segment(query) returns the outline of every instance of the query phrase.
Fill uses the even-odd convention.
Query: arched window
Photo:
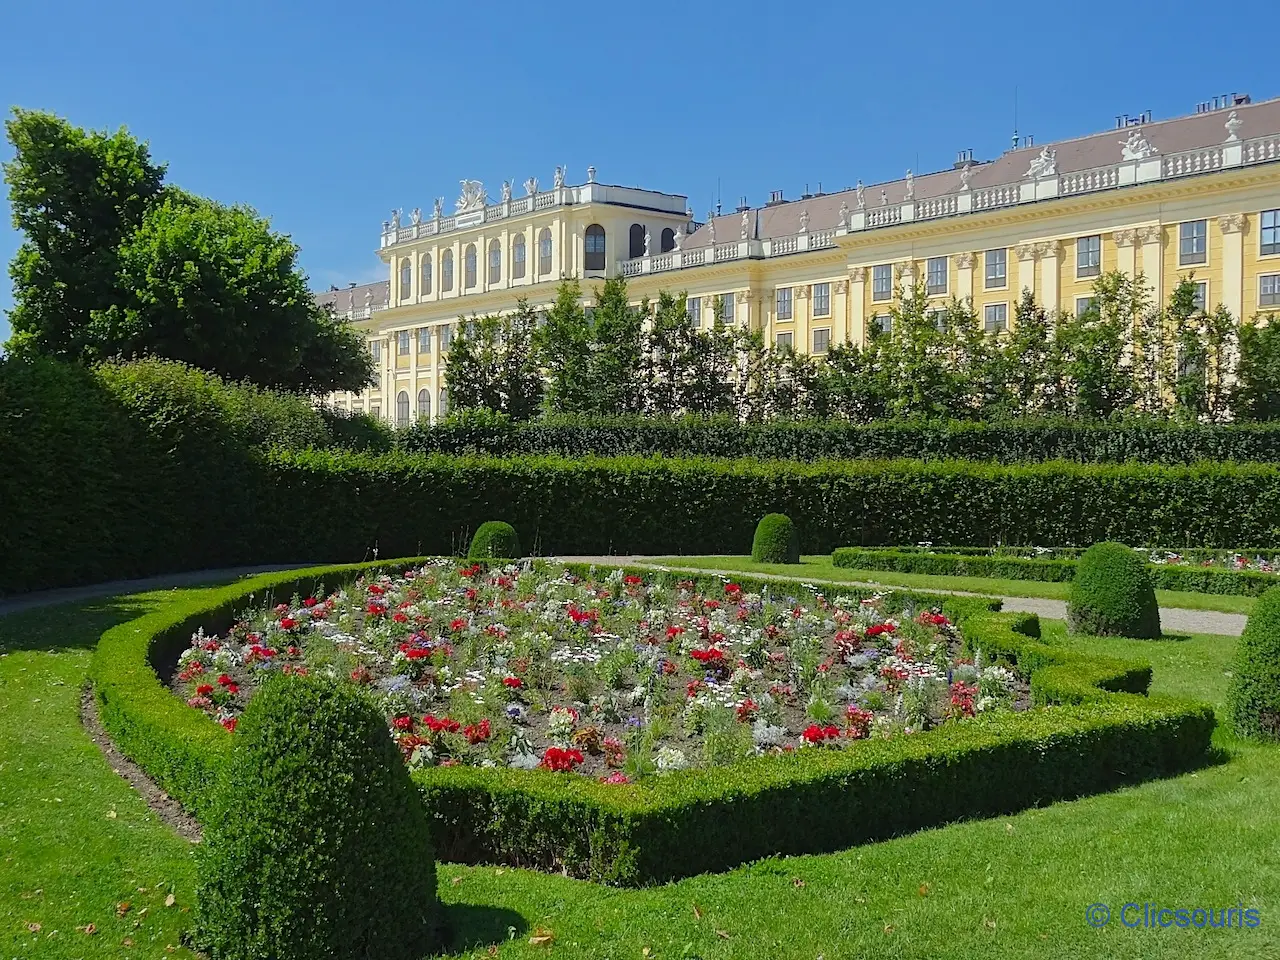
[[[439,391],[439,398],[437,419],[446,417],[448,412],[448,392],[447,388],[441,387]]]
[[[407,426],[409,422],[409,418],[410,404],[408,392],[402,391],[398,393],[396,401],[396,422],[397,426]]]
[[[477,270],[477,252],[474,244],[468,244],[464,253],[464,280],[463,289],[470,289],[476,286]]]
[[[644,246],[644,241],[645,229],[643,225],[634,222],[629,229],[629,257],[632,258],[642,257],[645,253]]]
[[[418,408],[417,412],[419,418],[424,418],[429,419],[431,410],[431,400],[429,392],[425,387],[418,392],[417,404]]]
[[[511,274],[513,279],[524,279],[526,269],[526,246],[523,233],[515,235],[512,247],[512,270]]]
[[[538,269],[538,276],[544,276],[551,273],[552,263],[552,235],[549,228],[543,228],[539,234],[538,246],[539,250]]]
[[[675,235],[673,229],[669,228],[664,228],[660,236],[660,252],[668,252],[674,249],[675,243]]]
[[[592,224],[586,228],[585,237],[585,248],[584,269],[588,271],[605,271],[606,256],[605,229],[598,224]]]
[[[405,258],[401,260],[400,275],[400,299],[405,300],[410,299],[412,288],[412,265],[409,258]]]
[[[442,255],[441,274],[441,288],[442,292],[449,292],[453,290],[454,280],[454,259],[452,250],[445,250]]]
[[[421,267],[420,295],[428,295],[432,293],[432,255],[428,253],[423,255]]]
[[[499,283],[501,278],[501,245],[499,240],[495,239],[489,244],[488,265],[488,282],[491,284]]]

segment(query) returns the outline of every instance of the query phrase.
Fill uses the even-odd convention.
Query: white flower
[[[752,737],[756,747],[761,749],[782,745],[786,732],[784,727],[771,725],[762,718],[756,720],[752,727]]]
[[[677,749],[669,747],[663,747],[656,753],[656,764],[659,771],[666,772],[684,769],[688,766],[688,762],[683,752]]]

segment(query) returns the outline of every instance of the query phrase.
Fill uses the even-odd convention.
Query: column
[[[797,352],[810,353],[812,348],[812,312],[809,301],[809,294],[810,288],[808,284],[795,284],[793,288],[793,345]]]
[[[1035,267],[1038,251],[1038,245],[1033,243],[1022,243],[1015,246],[1014,251],[1018,261],[1018,278],[1016,290],[1011,290],[1015,304],[1021,297],[1023,290],[1028,290],[1035,295]]]
[[[849,284],[848,279],[840,279],[833,284],[834,294],[832,306],[832,333],[831,338],[833,344],[841,344],[853,341],[851,326]]]
[[[1166,298],[1163,280],[1163,226],[1156,224],[1137,229],[1137,236],[1142,248],[1141,271],[1154,293],[1154,301],[1157,306],[1162,306]]]
[[[1060,259],[1062,248],[1061,242],[1055,240],[1040,244],[1040,260],[1041,288],[1040,301],[1048,312],[1060,307]]]
[[[901,292],[902,299],[909,299],[915,296],[915,278],[914,261],[909,260],[894,265],[894,273],[897,290]]]
[[[1120,229],[1112,232],[1111,238],[1117,249],[1117,269],[1129,277],[1135,276],[1137,271],[1136,258],[1137,229]]]
[[[739,325],[746,330],[752,329],[752,323],[756,318],[752,315],[751,306],[751,296],[749,290],[740,290],[735,293],[735,323]]]
[[[860,266],[851,269],[849,276],[849,339],[856,344],[865,344],[867,338],[865,308],[866,267]]]
[[[973,274],[976,255],[971,252],[965,252],[958,255],[956,259],[957,268],[956,285],[956,295],[958,299],[972,298],[974,290],[973,285]]]
[[[1222,236],[1221,291],[1209,290],[1210,303],[1206,303],[1206,310],[1212,310],[1215,304],[1221,302],[1238,321],[1243,318],[1243,230],[1246,215],[1237,213],[1220,216],[1217,221]]]

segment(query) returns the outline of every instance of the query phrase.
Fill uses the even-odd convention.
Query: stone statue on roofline
[[[1056,175],[1056,151],[1044,146],[1038,156],[1033,158],[1025,176],[1030,179],[1040,179]]]
[[[391,226],[393,230],[398,230],[401,225],[401,212],[399,208],[393,208],[391,215]]]
[[[554,171],[553,180],[553,188],[558,189],[563,188],[565,181],[565,168],[562,166],[556,166]]]
[[[444,197],[437,197],[434,202],[433,213],[434,219],[438,220],[442,218],[443,214],[443,207]]]
[[[850,210],[846,200],[842,200],[838,214],[841,226],[846,226],[849,219]]]
[[[1122,142],[1122,159],[1126,161],[1142,160],[1152,156],[1157,152],[1154,147],[1144,136],[1139,127],[1131,131],[1126,140]]]
[[[909,167],[906,172],[905,181],[905,200],[910,201],[914,199],[914,175]]]
[[[643,244],[644,256],[646,257],[650,256],[651,244],[651,234],[648,227],[646,225],[643,240]]]
[[[675,229],[673,240],[673,249],[680,252],[685,234],[684,227],[680,226]]]
[[[422,218],[422,212],[420,207],[414,207],[411,212],[411,224],[415,226],[420,225]]]
[[[504,204],[511,200],[512,190],[511,180],[505,180],[502,182],[501,193],[501,199]]]
[[[528,196],[533,197],[538,191],[539,184],[537,177],[530,177],[524,181],[524,187]]]
[[[710,243],[714,244],[716,238],[715,233],[715,217],[714,212],[709,211],[707,219],[708,237]]]
[[[865,188],[862,181],[859,179],[856,185],[856,193],[858,210],[864,209],[866,204],[865,197]]]
[[[741,216],[740,227],[740,240],[746,240],[749,238],[750,230],[750,222],[749,211],[743,211]]]

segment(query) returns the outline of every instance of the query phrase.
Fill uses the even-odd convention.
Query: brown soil
[[[92,691],[87,684],[81,696],[81,719],[85,730],[102,751],[112,770],[126,780],[163,822],[170,826],[182,837],[193,843],[199,843],[202,838],[202,827],[181,805],[178,801],[171,797],[146,775],[140,767],[117,750],[101,724]]]

